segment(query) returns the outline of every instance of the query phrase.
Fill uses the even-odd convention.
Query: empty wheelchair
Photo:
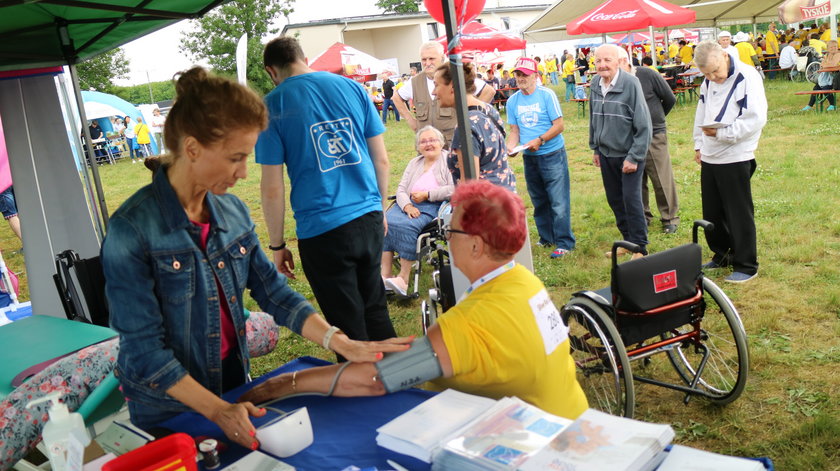
[[[641,248],[626,241],[615,242],[612,251],[611,286],[597,291],[576,292],[560,312],[569,327],[571,353],[576,363],[577,377],[592,407],[616,415],[633,416],[635,404],[634,381],[665,387],[685,393],[685,404],[693,396],[699,396],[718,404],[726,404],[737,399],[744,389],[748,377],[749,357],[745,331],[735,307],[723,291],[701,273],[702,255],[698,241],[698,229],[713,230],[713,225],[705,221],[694,221],[693,242],[622,264],[616,262],[616,251],[620,247],[637,253]],[[675,383],[636,374],[632,365],[639,360],[649,363],[651,355],[664,352],[676,372]]]

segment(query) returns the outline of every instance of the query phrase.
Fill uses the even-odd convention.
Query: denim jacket
[[[211,228],[205,252],[200,247],[200,229],[190,222],[167,177],[164,168],[155,173],[152,183],[131,196],[112,216],[101,252],[112,328],[119,333],[121,347],[115,371],[129,404],[132,421],[140,427],[151,426],[189,408],[164,392],[188,374],[213,393],[221,395],[221,329],[219,296],[224,296],[229,306],[238,341],[238,349],[230,352],[241,360],[244,371],[250,371],[242,300],[243,292],[247,287],[260,307],[282,325],[299,334],[305,320],[316,311],[302,296],[290,288],[260,247],[247,207],[236,196],[207,193],[205,201],[209,209]],[[217,292],[216,276],[223,292]]]

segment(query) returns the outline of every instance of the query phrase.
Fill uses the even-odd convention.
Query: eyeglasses
[[[452,230],[451,225],[447,225],[442,228],[442,232],[444,237],[446,240],[450,240],[453,234],[456,234],[473,235],[469,233],[461,230],[453,229]]]
[[[419,141],[419,145],[424,145],[440,143],[441,142],[437,139],[424,139]]]

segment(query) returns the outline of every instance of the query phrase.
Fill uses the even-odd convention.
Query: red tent
[[[695,22],[697,12],[660,0],[609,0],[581,17],[567,24],[567,33],[572,35],[583,34],[598,34],[623,31],[632,31],[652,27],[663,27],[691,23]]]
[[[632,43],[633,44],[641,44],[650,42],[650,35],[646,33],[633,32],[635,33],[619,33],[611,36],[611,42],[622,44]],[[662,42],[664,38],[664,33],[655,33],[656,42]]]
[[[506,51],[521,49],[525,49],[526,41],[518,35],[511,32],[501,31],[491,27],[475,21],[471,21],[464,26],[460,31],[462,35],[461,40],[462,51],[479,51],[483,52]],[[435,40],[447,47],[447,37],[444,35]]]
[[[386,71],[396,73],[393,66],[370,55],[342,43],[337,42],[310,61],[309,66],[313,70],[330,72],[349,77],[360,82],[375,80],[379,74]]]

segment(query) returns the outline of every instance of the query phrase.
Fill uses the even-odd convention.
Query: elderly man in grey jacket
[[[651,141],[652,131],[651,120],[643,91],[637,78],[629,73],[620,70],[620,58],[626,53],[617,46],[608,44],[599,47],[595,53],[597,75],[591,83],[589,146],[594,151],[593,162],[600,169],[608,202],[615,215],[617,227],[625,240],[639,245],[642,249],[641,254],[634,254],[634,258],[647,254],[647,227],[641,193],[646,155]],[[617,253],[623,255],[629,253],[622,248]]]

